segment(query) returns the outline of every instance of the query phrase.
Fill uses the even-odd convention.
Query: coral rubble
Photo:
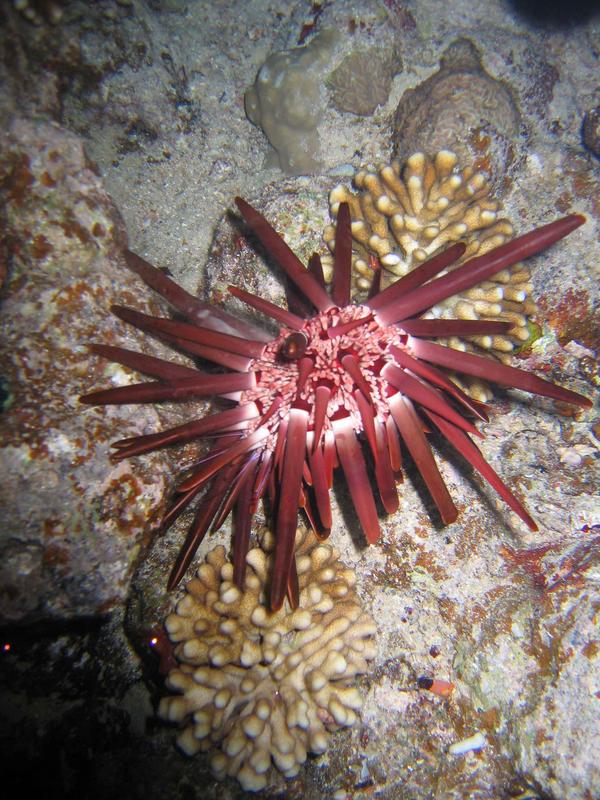
[[[291,610],[288,604],[276,613],[269,613],[265,590],[269,555],[259,547],[248,551],[245,589],[242,593],[233,583],[233,565],[228,561],[223,546],[213,549],[186,588],[186,593],[165,623],[172,642],[178,643],[174,653],[180,666],[169,673],[167,686],[181,695],[162,699],[158,715],[183,726],[177,742],[186,755],[214,749],[210,764],[217,779],[235,775],[246,790],[256,791],[266,786],[272,763],[288,778],[296,775],[308,752],[321,753],[327,749],[329,731],[354,724],[362,698],[351,680],[367,670],[367,662],[375,656],[375,624],[362,609],[355,591],[355,573],[339,564],[337,551],[327,545],[315,544],[312,536],[301,541],[297,565],[300,592],[298,609]]]

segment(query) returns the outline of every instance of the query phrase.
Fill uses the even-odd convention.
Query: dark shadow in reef
[[[109,619],[109,614],[101,614],[97,615],[87,615],[71,619],[42,620],[30,623],[5,623],[0,626],[0,640],[21,647],[31,647],[46,642],[53,641],[65,636],[78,637],[90,634],[97,634]]]
[[[572,0],[568,2],[561,0],[508,0],[508,5],[513,9],[514,15],[535,27],[552,28],[554,29],[565,28],[584,24],[595,16],[600,19],[600,0]]]

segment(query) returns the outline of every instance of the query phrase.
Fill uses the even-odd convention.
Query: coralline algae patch
[[[560,538],[551,545],[504,553],[509,574],[513,579],[513,589],[507,587],[488,603],[485,617],[460,644],[455,661],[456,674],[469,686],[472,700],[482,713],[497,713],[496,736],[500,747],[513,758],[516,767],[554,795],[585,799],[594,795],[600,783],[600,772],[593,744],[600,733],[600,661],[598,647],[599,599],[595,579],[600,562],[600,530],[596,527],[578,531]],[[557,750],[563,757],[556,759]]]
[[[540,310],[544,319],[555,332],[558,340],[563,346],[572,341],[578,342],[585,347],[595,351],[600,351],[600,308],[594,306],[593,301],[588,290],[569,286],[560,298],[542,295],[539,301]]]
[[[0,537],[2,598],[0,606],[4,618],[21,622],[50,616],[67,617],[103,612],[125,596],[129,571],[145,534],[160,512],[167,485],[164,468],[168,462],[163,454],[139,465],[124,464],[111,468],[107,462],[108,444],[117,433],[126,434],[158,423],[155,409],[137,411],[134,424],[121,413],[83,413],[77,399],[95,370],[103,369],[85,346],[99,337],[118,344],[134,340],[108,312],[116,290],[135,298],[144,291],[116,259],[125,241],[121,220],[84,155],[80,141],[53,125],[16,120],[4,136],[1,169],[10,270],[3,292],[2,335],[5,405],[0,424]],[[111,367],[106,373],[115,385],[130,380],[127,369]]]

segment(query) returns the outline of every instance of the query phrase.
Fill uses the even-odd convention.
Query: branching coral
[[[354,724],[361,702],[358,689],[350,685],[353,678],[367,670],[367,661],[375,656],[374,623],[362,609],[355,592],[355,573],[339,564],[337,550],[315,542],[311,534],[312,543],[302,542],[298,549],[297,568],[300,591],[298,607],[292,611],[288,604],[275,613],[269,613],[265,589],[269,558],[263,549],[254,548],[247,555],[247,570],[244,592],[233,584],[233,565],[227,559],[223,546],[213,549],[186,588],[186,594],[165,622],[170,638],[178,644],[174,653],[181,666],[170,673],[166,685],[182,695],[161,700],[159,716],[184,725],[177,744],[188,755],[218,747],[210,759],[215,777],[236,776],[246,790],[257,790],[266,786],[272,762],[287,778],[296,775],[308,752],[323,753],[327,747],[328,731]]]
[[[341,202],[349,203],[352,220],[354,284],[359,293],[369,291],[374,275],[372,257],[376,256],[384,270],[384,285],[391,283],[408,273],[440,249],[460,240],[468,246],[459,263],[487,252],[513,237],[513,228],[509,220],[499,217],[500,203],[490,196],[490,185],[484,175],[471,166],[459,168],[456,154],[441,150],[432,159],[420,152],[413,155],[403,165],[397,160],[376,170],[360,170],[354,178],[356,193],[340,184],[330,193],[330,209],[335,218]],[[511,352],[529,338],[527,317],[536,310],[531,297],[530,272],[523,263],[516,263],[477,286],[446,299],[423,315],[428,318],[502,320],[513,324],[509,334],[469,337],[468,343],[457,337],[448,338],[447,343],[455,349],[463,350],[475,347],[490,351],[505,363]],[[483,384],[472,381],[468,388],[479,399],[489,399],[489,392]],[[324,239],[334,252],[334,226],[325,229]]]

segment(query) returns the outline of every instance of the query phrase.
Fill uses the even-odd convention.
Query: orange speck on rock
[[[81,298],[91,293],[91,287],[86,282],[79,282],[63,288],[55,297],[55,305],[60,309],[69,309],[76,312],[81,306]]]
[[[445,698],[450,697],[455,688],[454,684],[446,680],[424,677],[420,677],[417,682],[418,687],[429,691],[438,696]]]
[[[43,185],[49,188],[52,188],[56,186],[56,182],[49,173],[50,172],[46,171],[42,175],[40,181]]]
[[[560,195],[555,204],[555,206],[559,212],[565,214],[569,213],[573,205],[573,199],[571,194],[567,190]]]
[[[507,545],[500,546],[500,555],[510,564],[514,567],[520,567],[529,575],[533,578],[533,582],[536,588],[543,589],[546,587],[547,581],[541,562],[543,557],[552,549],[552,545],[546,545],[535,548],[517,550]]]
[[[490,148],[492,142],[491,137],[480,129],[476,129],[470,137],[470,142],[473,149],[478,154],[474,161],[474,166],[477,171],[481,171],[488,175],[492,175],[493,169]]]
[[[438,602],[441,618],[446,622],[451,622],[456,619],[457,613],[456,603],[448,598],[443,597]]]
[[[437,581],[441,582],[448,578],[448,574],[438,563],[435,556],[431,551],[421,550],[417,555],[415,559],[415,567],[419,567],[430,575]]]
[[[495,706],[482,712],[479,716],[482,727],[493,734],[499,727],[501,720],[501,715],[499,709]]]
[[[136,529],[143,528],[146,520],[144,513],[137,508],[137,501],[142,492],[142,487],[133,474],[121,474],[110,481],[98,507],[98,519],[103,522],[112,520],[120,532],[125,535],[131,535]]]
[[[448,681],[438,679],[434,679],[429,691],[441,697],[447,698],[451,696],[455,689],[455,685]]]
[[[31,255],[36,260],[42,260],[48,256],[53,251],[53,247],[45,236],[41,234],[37,234],[33,239],[31,246]]]
[[[103,226],[98,222],[95,222],[92,228],[92,233],[95,237],[100,238],[104,236],[105,234],[105,230]]]
[[[535,735],[534,742],[536,747],[540,747],[545,741],[550,740],[546,732],[543,728],[538,728]]]
[[[478,128],[474,133],[471,138],[471,142],[476,150],[481,153],[487,153],[491,144],[491,138],[488,134],[484,134],[482,130]]]
[[[45,548],[43,556],[43,561],[46,566],[63,566],[69,563],[69,552],[64,548],[54,544],[51,544]]]
[[[600,315],[593,309],[588,292],[582,289],[569,288],[558,301],[553,297],[542,296],[539,301],[540,308],[551,327],[556,331],[557,338],[562,345],[574,340],[593,350],[600,349]]]
[[[64,536],[64,527],[60,519],[53,518],[49,518],[44,521],[44,536],[50,538],[58,536]]]
[[[23,203],[28,194],[30,187],[37,181],[30,169],[30,158],[25,154],[13,159],[12,167],[2,181],[2,186],[7,193],[9,199],[19,205]]]
[[[70,214],[66,214],[62,221],[55,221],[52,223],[60,227],[67,238],[77,238],[83,244],[87,244],[93,241],[90,233],[80,222],[75,219],[74,215]]]

